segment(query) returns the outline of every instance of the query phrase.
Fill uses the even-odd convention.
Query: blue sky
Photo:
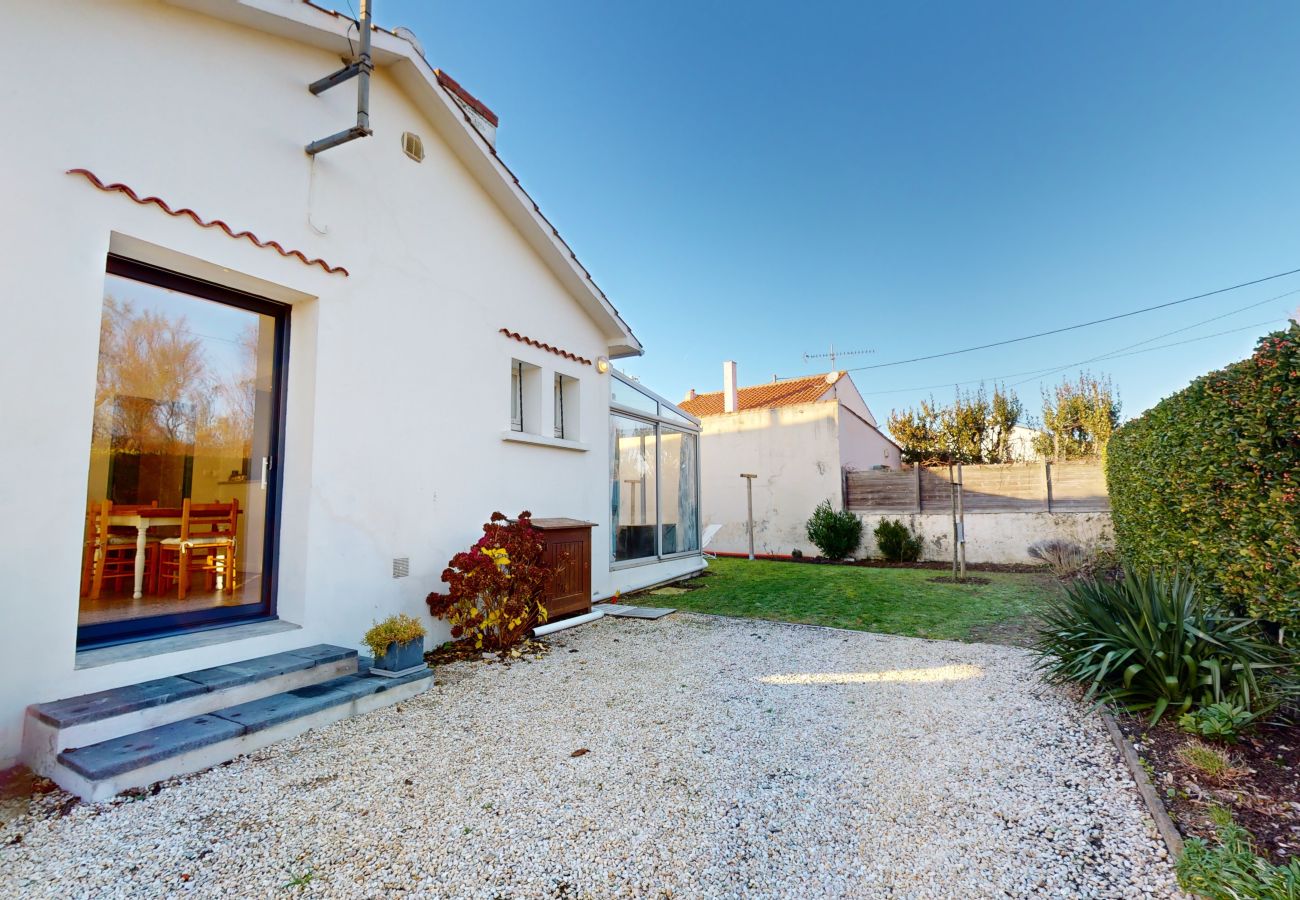
[[[429,57],[500,114],[499,150],[631,324],[649,352],[621,366],[671,399],[720,387],[722,360],[737,359],[743,385],[827,369],[801,356],[828,348],[876,351],[842,363],[853,368],[986,343],[1127,311],[1300,267],[1300,120],[1294,103],[1300,80],[1300,4],[766,3],[499,2],[379,0],[378,22],[412,27]],[[1256,307],[1145,345],[1152,346],[1249,326],[1232,334],[1090,365],[1112,376],[1131,416],[1204,372],[1248,355],[1256,338],[1300,304],[1300,294],[1263,302],[1300,286],[1299,276],[1045,339],[937,360],[853,373],[878,418],[931,394],[948,399],[954,382],[1064,366],[1257,303]],[[1039,379],[1011,378],[1030,412],[1039,411]]]

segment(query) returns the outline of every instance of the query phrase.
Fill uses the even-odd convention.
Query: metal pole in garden
[[[950,494],[952,510],[953,534],[953,578],[955,582],[958,578],[958,531],[957,488],[952,466],[950,463]]]
[[[747,526],[749,545],[749,550],[748,559],[752,560],[755,558],[754,547],[753,511],[752,496],[752,481],[758,475],[743,473],[739,476],[747,480],[747,505],[748,509],[747,520]]]
[[[966,576],[966,562],[964,524],[964,480],[962,464],[958,463],[957,468],[957,488],[958,541],[960,556],[960,580],[964,580]]]

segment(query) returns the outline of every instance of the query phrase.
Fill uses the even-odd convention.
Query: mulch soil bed
[[[939,576],[926,579],[928,582],[965,585],[986,585],[991,583],[990,579],[969,575],[964,578],[959,578],[955,579],[950,575],[945,576]]]
[[[1262,726],[1233,744],[1217,744],[1233,758],[1235,772],[1223,780],[1213,780],[1180,760],[1178,749],[1197,740],[1167,720],[1148,730],[1144,719],[1120,713],[1116,717],[1121,729],[1134,745],[1141,759],[1153,769],[1152,781],[1184,838],[1199,837],[1214,842],[1215,830],[1208,811],[1214,804],[1229,809],[1237,822],[1253,834],[1257,842],[1256,852],[1279,864],[1300,856],[1300,726]]]
[[[475,647],[473,641],[466,639],[447,642],[425,653],[425,661],[432,666],[437,667],[464,660],[498,660],[507,661],[511,659],[535,657],[549,652],[549,645],[544,641],[530,638],[526,638],[511,651],[504,653],[483,650]]]

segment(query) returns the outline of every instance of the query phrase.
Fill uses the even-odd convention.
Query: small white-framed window
[[[549,372],[536,365],[512,358],[510,385],[510,431],[547,436],[551,432],[546,406],[547,396],[546,376]]]
[[[518,360],[511,360],[510,408],[510,424],[513,431],[522,432],[524,428],[524,409],[523,392],[525,379],[524,374],[524,364]]]
[[[554,376],[554,437],[575,441],[580,439],[579,424],[579,379],[556,372]]]
[[[565,417],[563,384],[564,376],[557,372],[554,377],[554,436],[561,439],[565,438]]]

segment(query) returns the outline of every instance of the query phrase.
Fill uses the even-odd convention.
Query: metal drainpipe
[[[307,145],[306,153],[313,156],[323,151],[358,138],[371,135],[369,107],[370,76],[373,69],[371,54],[372,17],[370,0],[360,0],[360,12],[358,25],[360,32],[360,50],[357,60],[337,71],[309,85],[309,89],[315,96],[353,77],[358,77],[357,96],[357,121],[353,127]]]
[[[370,78],[373,67],[371,55],[372,31],[371,5],[370,0],[360,0],[360,71],[358,77],[357,110],[357,128],[363,130],[367,135],[371,134],[370,126],[369,107]]]
[[[751,474],[742,473],[740,477],[746,479],[747,483],[747,526],[749,547],[748,560],[755,560],[754,531],[753,515],[752,492],[752,480],[757,477],[757,473]]]

